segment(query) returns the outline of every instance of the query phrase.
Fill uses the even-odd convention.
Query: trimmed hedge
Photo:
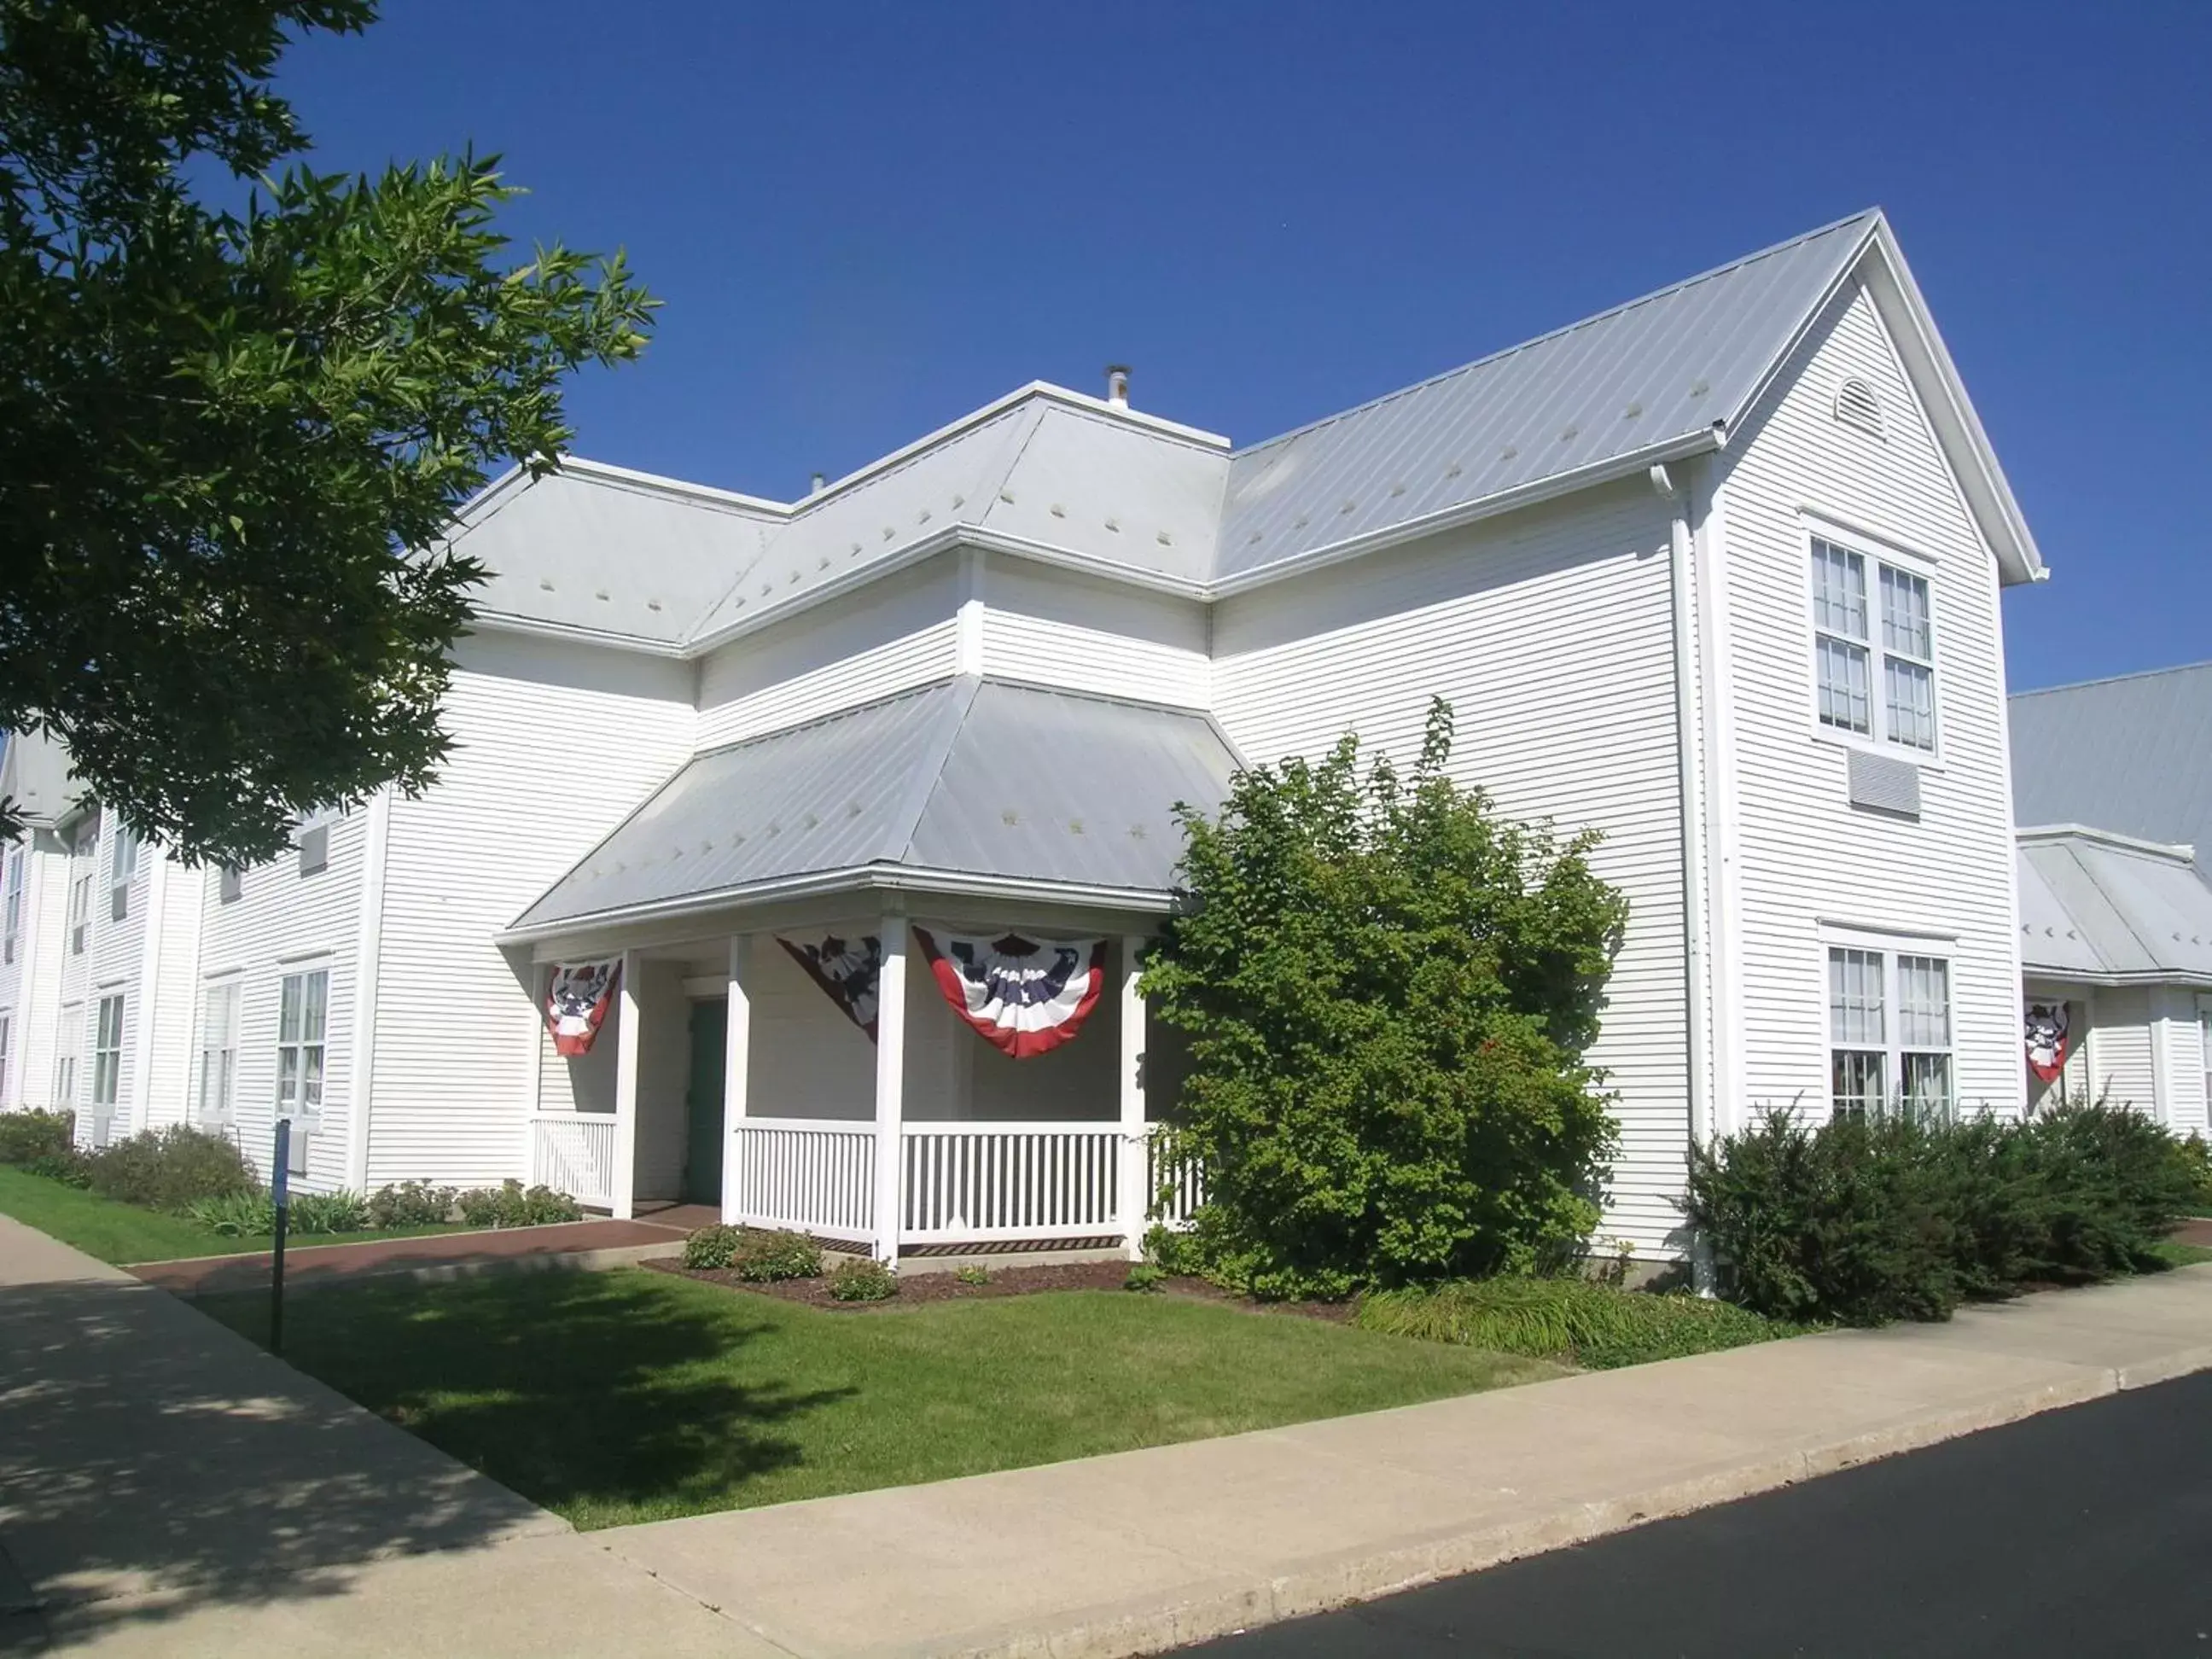
[[[1771,1318],[1869,1325],[1900,1319],[1943,1320],[1965,1299],[2005,1297],[2034,1284],[2084,1284],[2153,1266],[2154,1248],[2201,1195],[2203,1153],[2136,1112],[2098,1104],[2056,1109],[2024,1122],[1981,1115],[1954,1122],[1847,1116],[1811,1126],[1783,1111],[1708,1151],[1693,1148],[1684,1212],[1712,1255],[1724,1296]]]
[[[0,1164],[29,1164],[71,1158],[73,1152],[75,1114],[66,1110],[29,1109],[0,1114]]]
[[[258,1191],[262,1183],[238,1146],[229,1139],[189,1125],[179,1124],[142,1132],[84,1156],[82,1165],[89,1188],[101,1196],[155,1210],[181,1212],[196,1202]]]

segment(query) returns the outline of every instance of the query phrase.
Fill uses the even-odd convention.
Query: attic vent
[[[1881,439],[1886,435],[1881,404],[1874,388],[1865,380],[1855,377],[1844,380],[1834,395],[1833,415],[1838,421]]]

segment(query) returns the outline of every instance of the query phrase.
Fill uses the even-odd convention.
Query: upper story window
[[[1880,1115],[1895,1107],[1914,1113],[1948,1115],[1954,1104],[1949,962],[1935,956],[1832,945],[1827,951],[1832,1111],[1836,1115]]]
[[[1936,748],[1933,622],[1929,583],[1917,573],[1816,537],[1810,543],[1818,720],[1825,726],[1891,745],[1926,752]]]
[[[0,898],[0,962],[12,963],[16,958],[21,932],[26,872],[29,854],[28,848],[20,848],[10,854],[0,854],[5,860],[4,898]]]
[[[130,887],[138,866],[141,840],[129,826],[118,823],[112,840],[109,876],[111,918],[118,921],[128,918]]]
[[[82,954],[87,945],[92,889],[98,864],[100,820],[95,812],[79,827],[71,843],[71,876],[67,909],[71,954]]]

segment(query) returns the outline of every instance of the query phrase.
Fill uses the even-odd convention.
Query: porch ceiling
[[[1182,840],[1173,814],[1178,802],[1211,811],[1220,805],[1238,757],[1205,714],[965,676],[696,757],[514,921],[513,933],[535,933],[648,908],[665,912],[688,899],[722,905],[809,878],[901,869],[1136,895],[1170,890]]]

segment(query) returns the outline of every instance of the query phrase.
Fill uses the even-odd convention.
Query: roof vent
[[[1128,386],[1130,369],[1127,365],[1111,364],[1106,368],[1107,385],[1107,403],[1115,408],[1126,410],[1129,407]]]
[[[1877,438],[1886,436],[1881,403],[1873,387],[1863,379],[1854,377],[1844,380],[1836,392],[1833,407],[1834,418]]]
[[[823,472],[817,471],[811,473],[811,480],[810,495],[818,495],[826,489],[826,477]]]

